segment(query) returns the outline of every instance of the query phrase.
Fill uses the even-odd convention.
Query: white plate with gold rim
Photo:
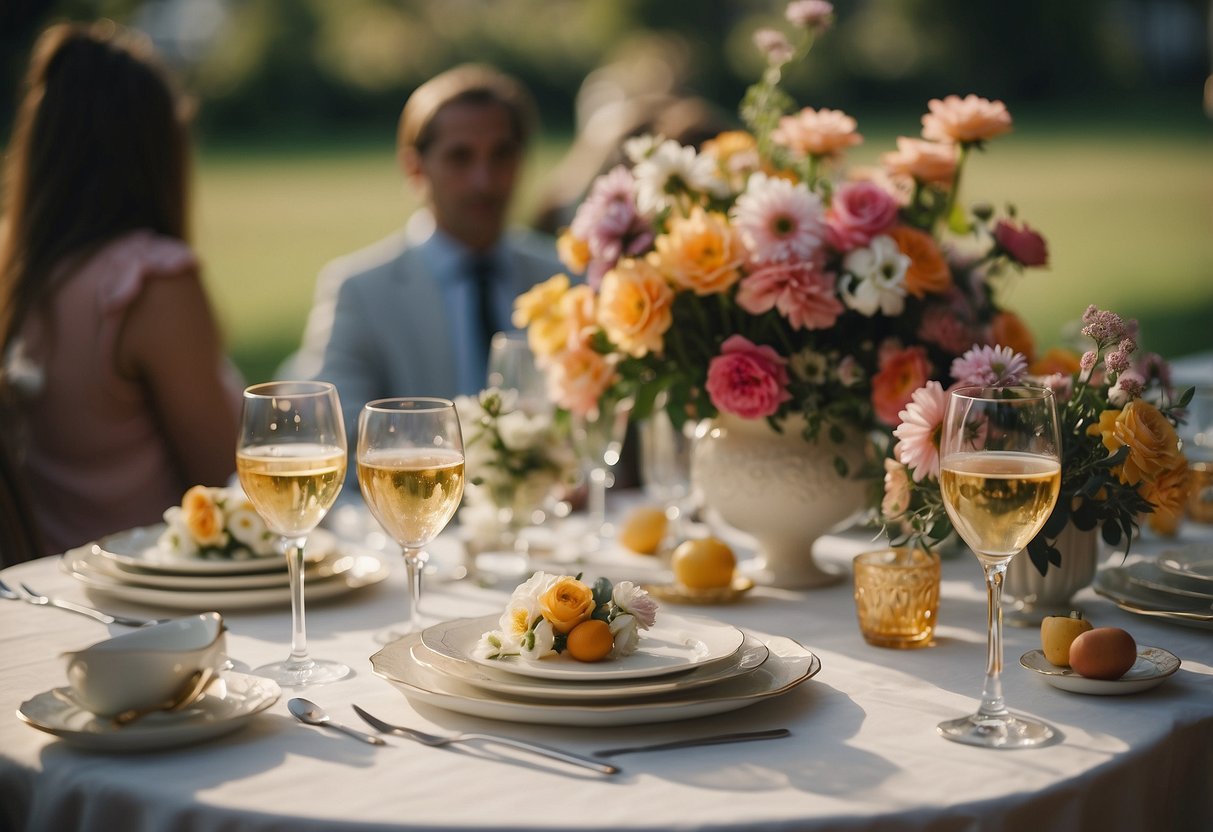
[[[163,523],[126,530],[100,538],[94,544],[94,553],[126,568],[181,575],[226,575],[287,570],[283,555],[240,559],[225,559],[185,556],[162,548],[158,541],[167,526]],[[336,548],[336,536],[323,529],[316,529],[308,535],[304,553],[306,561],[318,560]]]
[[[22,703],[17,712],[19,718],[36,729],[58,737],[68,744],[91,750],[133,752],[175,747],[215,738],[239,729],[253,717],[270,707],[280,698],[281,690],[274,681],[259,677],[228,671],[222,674],[195,703],[180,711],[150,714],[129,725],[117,728],[111,720],[95,716],[74,702],[68,688],[59,688],[41,693]]]
[[[722,682],[685,693],[677,692],[636,700],[626,700],[600,704],[584,702],[535,702],[502,697],[439,673],[415,661],[411,650],[421,642],[419,634],[411,634],[370,657],[374,672],[402,692],[411,702],[425,704],[462,714],[504,721],[549,725],[604,727],[663,722],[707,716],[740,709],[786,693],[814,676],[821,669],[821,662],[813,653],[791,639],[775,636],[761,637],[770,654],[768,660],[753,671]]]
[[[629,656],[593,663],[581,662],[564,653],[531,662],[515,657],[491,659],[475,656],[475,647],[484,633],[498,628],[499,615],[442,622],[422,631],[422,643],[433,652],[461,661],[467,661],[526,677],[573,682],[597,682],[642,679],[680,672],[727,659],[738,651],[744,639],[743,633],[734,626],[701,616],[682,616],[660,613],[653,628],[641,631],[638,650]]]
[[[581,682],[577,684],[525,677],[453,658],[431,651],[422,644],[412,647],[412,660],[440,674],[487,691],[536,700],[555,701],[606,701],[651,696],[678,691],[685,691],[706,685],[715,684],[755,670],[768,660],[769,650],[761,640],[745,634],[743,645],[729,660],[698,667],[684,673],[639,680],[625,684],[610,682],[604,684]],[[393,645],[383,648],[390,653]]]
[[[71,568],[75,571],[115,580],[130,585],[157,588],[195,591],[202,590],[226,590],[289,586],[289,572],[285,569],[272,571],[229,574],[184,574],[161,572],[126,567],[98,553],[90,547],[74,550]],[[350,568],[351,558],[335,548],[317,559],[305,563],[305,579],[311,581],[328,579]]]
[[[1186,626],[1203,629],[1213,629],[1213,602],[1161,592],[1133,583],[1129,578],[1127,570],[1122,567],[1105,567],[1097,572],[1091,586],[1096,593],[1111,600],[1124,610],[1142,615],[1163,619]]]
[[[1133,666],[1117,680],[1104,680],[1085,677],[1068,667],[1059,667],[1050,663],[1039,649],[1029,651],[1021,656],[1020,664],[1027,669],[1043,677],[1048,684],[1069,692],[1098,695],[1124,695],[1138,692],[1154,687],[1176,672],[1181,663],[1177,656],[1164,649],[1139,645],[1137,658]]]

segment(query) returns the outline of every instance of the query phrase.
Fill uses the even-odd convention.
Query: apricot
[[[1093,623],[1083,618],[1079,612],[1071,612],[1070,616],[1048,616],[1041,621],[1041,644],[1046,660],[1059,667],[1070,667],[1069,655],[1072,642],[1082,633],[1093,629]]]
[[[1069,663],[1074,671],[1087,678],[1107,680],[1119,679],[1134,665],[1137,655],[1137,646],[1132,636],[1121,628],[1106,627],[1092,629],[1078,635],[1070,646]]]
[[[671,565],[676,581],[686,587],[693,589],[710,589],[727,587],[732,583],[736,560],[731,548],[721,540],[711,537],[685,541],[676,548],[672,556]]]
[[[664,511],[658,508],[641,506],[633,510],[625,519],[618,536],[619,543],[630,550],[639,554],[656,554],[667,532],[668,520]]]
[[[590,619],[579,624],[568,633],[566,644],[567,651],[574,659],[584,662],[596,662],[606,657],[613,649],[613,637],[606,622],[598,619]]]

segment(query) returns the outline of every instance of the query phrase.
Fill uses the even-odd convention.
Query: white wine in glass
[[[341,490],[347,466],[347,446],[339,401],[335,388],[326,382],[284,382],[255,385],[245,390],[236,457],[237,471],[243,490],[269,529],[280,536],[289,571],[292,608],[292,645],[288,659],[253,671],[287,686],[297,687],[335,681],[349,675],[350,669],[342,663],[311,659],[307,651],[304,597],[304,549],[308,535],[324,517]]]
[[[464,488],[464,456],[460,424],[452,401],[434,398],[395,398],[369,402],[360,413],[357,455],[359,484],[366,504],[383,528],[401,546],[408,574],[411,631],[421,630],[420,605],[422,572],[427,558],[424,549],[447,525],[460,504]],[[404,633],[388,632],[380,640],[390,640]]]
[[[1014,748],[1039,746],[1055,734],[1047,724],[1008,712],[1001,689],[1002,649],[1001,591],[1008,564],[1042,528],[1057,501],[1061,479],[1059,431],[1054,398],[1051,390],[1028,387],[985,388],[965,387],[951,391],[941,432],[940,485],[945,508],[958,534],[972,549],[984,569],[988,599],[986,672],[980,707],[975,714],[939,723],[938,730],[946,739],[983,747]]]

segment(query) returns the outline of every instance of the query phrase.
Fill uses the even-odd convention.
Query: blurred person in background
[[[398,233],[363,250],[334,261],[321,272],[302,347],[292,370],[335,383],[345,411],[346,428],[353,437],[363,403],[387,396],[475,394],[485,386],[487,353],[492,332],[511,329],[512,303],[518,295],[560,270],[553,239],[527,231],[506,230],[507,216],[519,177],[524,150],[535,126],[534,102],[519,82],[485,65],[461,65],[427,81],[410,96],[399,119],[397,143],[399,165],[424,202],[425,210]],[[321,366],[311,373],[318,356]]]
[[[198,260],[187,243],[188,128],[182,103],[145,39],[106,20],[90,25],[58,24],[45,31],[35,45],[6,161],[4,216],[0,234],[0,340],[4,358],[0,380],[5,440],[28,493],[45,549],[32,554],[52,554],[129,527],[155,523],[193,484],[222,485],[232,475],[242,385],[224,355],[216,322],[201,279]]]

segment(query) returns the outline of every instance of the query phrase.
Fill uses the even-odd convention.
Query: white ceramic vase
[[[828,441],[808,442],[802,437],[803,417],[795,416],[782,423],[783,433],[774,432],[765,420],[747,420],[721,413],[695,445],[692,462],[692,479],[709,508],[713,509],[723,521],[755,538],[759,544],[759,579],[772,585],[790,588],[810,588],[835,584],[847,574],[844,570],[828,570],[813,559],[812,546],[817,539],[863,508],[866,483],[853,477],[863,462],[864,446],[861,436],[841,445]],[[833,463],[837,455],[845,459],[852,477],[840,478]]]
[[[1026,551],[1017,554],[1008,567],[1003,590],[1004,618],[1010,624],[1026,627],[1038,626],[1045,616],[1068,615],[1072,609],[1072,597],[1077,591],[1090,584],[1095,574],[1099,547],[1099,529],[1082,531],[1068,524],[1054,542],[1061,554],[1061,566],[1050,565],[1045,576],[1040,574]]]

